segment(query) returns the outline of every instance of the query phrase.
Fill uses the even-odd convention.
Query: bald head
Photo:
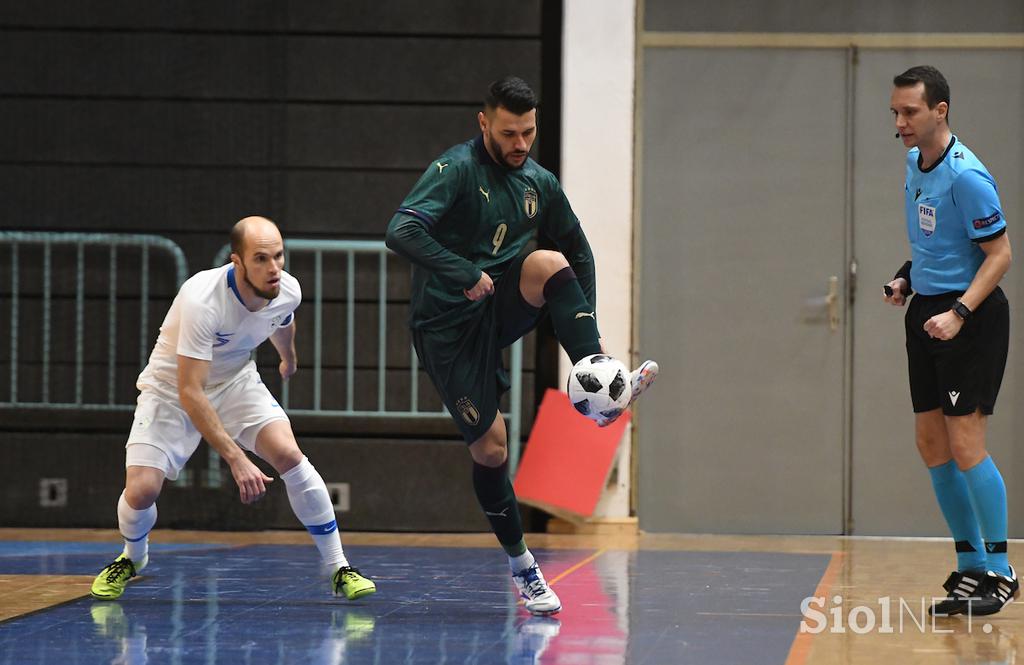
[[[243,258],[246,246],[254,239],[275,240],[280,240],[281,236],[279,229],[274,222],[267,218],[259,216],[249,216],[238,221],[232,229],[230,236],[231,252]]]
[[[265,217],[251,216],[242,219],[236,223],[231,232],[232,262],[234,266],[236,279],[244,301],[249,309],[266,304],[261,302],[253,304],[252,299],[274,299],[278,294],[285,261],[283,240],[277,225]]]

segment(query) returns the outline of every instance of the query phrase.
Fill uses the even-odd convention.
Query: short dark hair
[[[923,65],[913,67],[894,77],[893,82],[896,87],[912,87],[920,83],[924,84],[926,101],[929,108],[933,109],[941,102],[950,103],[950,89],[947,81],[941,72],[932,66]]]
[[[493,110],[500,106],[517,115],[522,115],[538,107],[538,101],[534,92],[524,80],[515,76],[507,76],[491,83],[484,100],[485,108]]]

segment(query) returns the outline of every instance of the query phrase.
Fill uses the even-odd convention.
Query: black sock
[[[543,294],[551,316],[557,338],[574,364],[584,357],[601,352],[598,329],[596,323],[596,314],[587,300],[571,267],[567,266],[550,277],[543,287]]]
[[[522,524],[517,502],[511,482],[508,476],[508,460],[498,467],[489,467],[473,462],[473,483],[475,492],[495,535],[509,556],[516,556],[525,552]]]

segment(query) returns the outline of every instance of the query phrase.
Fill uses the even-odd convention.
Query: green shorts
[[[522,296],[519,287],[524,256],[517,259],[495,285],[495,292],[488,297],[476,316],[461,326],[439,330],[416,330],[412,332],[414,346],[420,362],[432,381],[467,443],[472,443],[481,438],[491,426],[498,411],[498,401],[510,386],[509,376],[503,364],[502,351],[535,327],[545,309],[532,307]]]

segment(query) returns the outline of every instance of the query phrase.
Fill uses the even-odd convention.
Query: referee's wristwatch
[[[951,309],[961,320],[966,322],[972,314],[972,310],[968,307],[958,298],[957,298],[954,305]]]

